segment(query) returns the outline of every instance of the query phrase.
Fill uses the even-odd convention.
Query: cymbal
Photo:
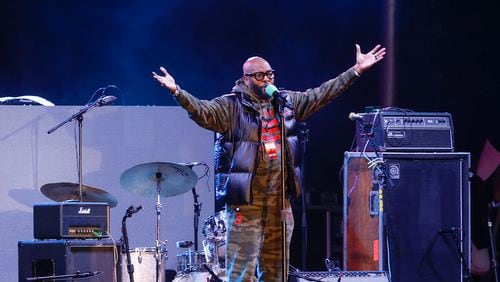
[[[75,183],[63,182],[58,183],[52,183],[46,184],[41,187],[41,192],[47,197],[55,201],[60,202],[70,200],[79,200],[79,184]],[[86,185],[82,185],[82,202],[104,202],[108,203],[110,207],[115,207],[117,204],[117,199],[113,196],[104,190],[92,187]]]
[[[170,197],[182,194],[195,186],[198,180],[196,175],[191,168],[181,164],[169,162],[151,162],[137,165],[128,169],[121,174],[120,181],[122,187],[136,194],[147,197],[152,197],[158,195],[157,188],[158,179],[160,186],[160,197]]]

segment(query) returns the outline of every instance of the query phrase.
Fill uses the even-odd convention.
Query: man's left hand
[[[375,64],[379,61],[383,59],[385,54],[386,54],[386,48],[381,47],[381,45],[376,45],[372,50],[365,54],[361,53],[361,49],[359,45],[357,43],[356,46],[356,63],[354,67],[355,70],[360,74],[372,67]]]

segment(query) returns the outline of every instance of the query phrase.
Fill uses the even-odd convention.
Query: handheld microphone
[[[106,96],[103,96],[99,98],[96,102],[97,106],[101,107],[109,104],[116,100],[118,98],[115,96],[110,95]]]
[[[348,118],[353,121],[360,120],[362,120],[364,114],[360,113],[356,113],[352,112],[350,114],[349,112]]]

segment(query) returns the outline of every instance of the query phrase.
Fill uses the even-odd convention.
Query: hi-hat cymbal
[[[159,193],[161,197],[169,197],[179,195],[184,193],[195,186],[197,182],[197,175],[189,167],[177,163],[165,162],[151,162],[137,165],[126,170],[120,177],[120,182],[123,188],[139,195],[147,197],[150,197],[158,195],[157,187],[159,183],[160,189]]]
[[[60,202],[70,200],[79,200],[79,184],[75,183],[63,182],[58,183],[52,183],[46,184],[41,187],[41,192],[47,197],[55,201]],[[92,187],[86,185],[82,185],[82,202],[104,202],[108,203],[110,207],[115,207],[117,204],[117,199],[113,196],[104,190]]]

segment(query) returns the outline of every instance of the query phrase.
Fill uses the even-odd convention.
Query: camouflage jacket
[[[202,127],[216,132],[215,155],[215,185],[217,200],[228,204],[239,205],[252,203],[252,182],[258,163],[258,153],[260,141],[261,125],[259,111],[256,107],[249,89],[240,78],[236,83],[231,93],[209,100],[200,100],[181,88],[175,99],[179,105],[187,111],[191,119]],[[293,108],[284,110],[286,144],[285,149],[289,174],[289,187],[295,188],[288,191],[290,195],[298,196],[301,192],[301,175],[300,166],[301,162],[297,135],[298,131],[298,122],[302,121],[326,105],[337,97],[353,83],[357,77],[355,70],[351,68],[335,78],[325,82],[318,87],[301,92],[297,91],[281,91]]]

